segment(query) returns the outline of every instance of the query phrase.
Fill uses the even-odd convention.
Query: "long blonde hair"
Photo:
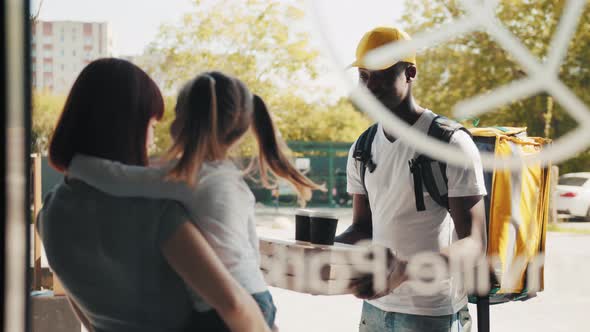
[[[191,185],[196,183],[203,162],[226,159],[228,149],[250,129],[254,132],[259,149],[258,164],[262,183],[269,189],[275,186],[269,180],[269,173],[286,180],[294,186],[301,200],[306,201],[311,198],[311,189],[325,190],[323,186],[316,184],[297,170],[288,159],[283,149],[285,145],[277,135],[274,123],[264,101],[257,95],[253,95],[240,80],[215,71],[200,74],[182,88],[175,107],[176,117],[171,126],[171,134],[175,142],[166,155],[168,159],[179,159],[169,173],[169,177],[185,181]]]

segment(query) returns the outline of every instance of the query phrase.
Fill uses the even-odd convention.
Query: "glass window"
[[[53,68],[51,63],[47,63],[45,64],[44,65],[44,72],[52,72],[52,70]]]
[[[558,182],[559,185],[576,186],[583,186],[588,180],[588,178],[580,177],[560,177],[559,181]]]

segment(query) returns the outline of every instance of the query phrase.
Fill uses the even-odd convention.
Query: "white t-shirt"
[[[419,154],[413,147],[399,140],[390,142],[386,137],[380,124],[371,147],[373,161],[378,165],[373,173],[366,171],[365,182],[372,214],[373,232],[373,242],[389,248],[403,259],[409,259],[417,253],[426,252],[438,252],[443,248],[448,246],[457,239],[453,221],[447,210],[436,203],[424,188],[425,211],[417,211],[415,201],[413,179],[408,162]],[[435,296],[424,296],[417,293],[408,282],[402,284],[389,295],[368,302],[385,311],[420,315],[437,316],[453,314],[467,304],[466,294],[461,287],[448,278],[442,284],[440,291]],[[447,170],[449,197],[461,197],[486,194],[480,155],[474,143],[467,133],[458,130],[451,138],[450,144],[458,146],[469,155],[473,161],[472,167],[464,168],[447,165]],[[366,194],[360,178],[359,166],[352,156],[356,142],[350,149],[347,166],[347,191],[352,194]],[[412,126],[426,135],[431,124],[436,115],[427,109]]]
[[[234,278],[251,294],[266,291],[267,286],[259,267],[260,263],[259,245],[254,218],[255,197],[243,179],[242,173],[231,161],[209,162],[204,163],[199,174],[199,183],[194,189],[189,187],[183,182],[166,181],[167,168],[151,168],[125,165],[120,163],[89,156],[76,155],[70,164],[68,171],[70,177],[77,178],[104,192],[115,196],[134,197],[165,198],[179,201],[186,209],[209,243]],[[195,309],[199,311],[211,310],[210,306],[196,294],[191,292]]]

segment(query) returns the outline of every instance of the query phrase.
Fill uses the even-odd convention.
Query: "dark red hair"
[[[85,154],[121,162],[132,165],[147,165],[148,161],[146,145],[146,137],[149,121],[153,118],[160,120],[164,112],[164,104],[162,96],[155,82],[141,69],[128,61],[112,58],[106,58],[93,61],[82,70],[71,89],[52,137],[49,149],[50,164],[60,172],[65,172],[75,154]]]

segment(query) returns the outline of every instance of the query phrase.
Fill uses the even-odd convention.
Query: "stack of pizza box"
[[[349,286],[351,281],[363,275],[369,274],[373,266],[371,262],[365,258],[368,254],[368,248],[364,246],[350,245],[339,243],[332,245],[318,245],[300,241],[260,237],[261,269],[269,285],[275,287],[316,295],[338,295],[351,293]]]

